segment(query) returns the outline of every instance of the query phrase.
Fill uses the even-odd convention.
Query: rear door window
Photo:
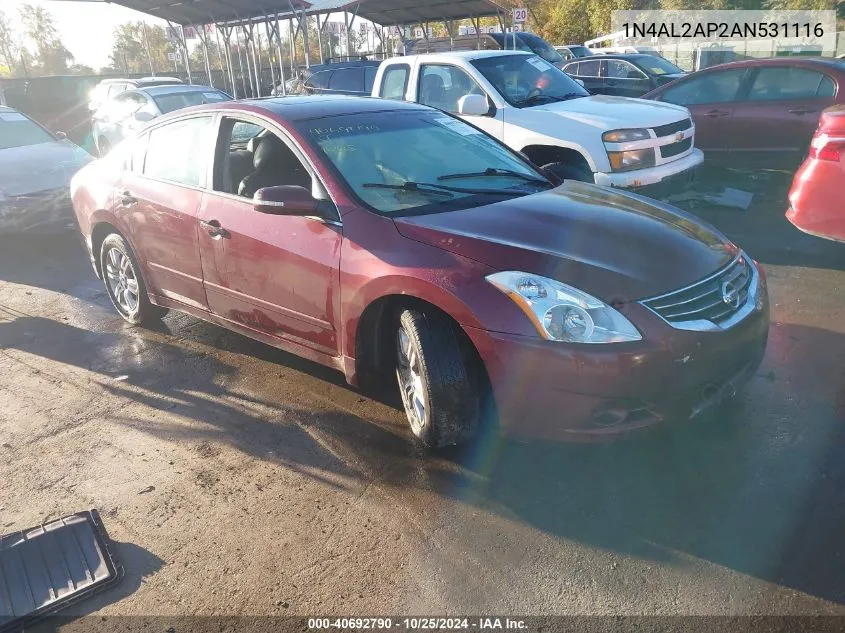
[[[410,71],[410,66],[403,64],[389,66],[383,74],[382,83],[380,90],[380,96],[387,99],[404,100],[407,88],[407,84]]]
[[[747,71],[743,69],[732,69],[720,71],[707,72],[694,76],[667,90],[661,100],[666,102],[684,106],[691,105],[732,102],[736,97]]]
[[[356,68],[347,68],[336,70],[333,74],[329,82],[329,89],[335,91],[364,93],[364,70],[361,66]]]
[[[823,81],[830,78],[820,72],[804,68],[792,67],[764,67],[759,69],[751,87],[747,99],[753,101],[803,100],[816,98]],[[831,96],[827,94],[818,96]]]

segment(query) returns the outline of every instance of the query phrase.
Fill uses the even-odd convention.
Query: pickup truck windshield
[[[543,59],[533,55],[512,55],[489,57],[472,60],[471,64],[494,86],[508,103],[519,108],[535,106],[587,96],[589,92],[562,71]]]
[[[404,215],[443,212],[474,207],[551,188],[551,183],[518,156],[487,135],[458,119],[434,110],[420,110],[356,114],[307,120],[299,122],[299,129],[336,169],[360,200],[376,211],[388,215]]]

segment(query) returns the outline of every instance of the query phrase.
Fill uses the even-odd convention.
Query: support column
[[[285,82],[286,82],[281,42],[281,30],[279,18],[277,13],[276,18],[276,39],[279,69],[280,75],[281,91],[283,96],[287,95]]]

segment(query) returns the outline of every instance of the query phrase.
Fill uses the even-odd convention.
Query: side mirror
[[[585,87],[585,84],[583,80],[577,78],[573,80],[581,86],[581,87]]]
[[[57,131],[53,133],[58,140],[63,140],[67,139],[67,135],[65,132],[61,131]]]
[[[257,212],[276,215],[304,216],[317,215],[318,201],[312,196],[310,191],[300,186],[292,186],[287,185],[261,188],[254,194],[254,208]]]
[[[458,113],[465,116],[483,116],[488,114],[490,108],[486,96],[475,94],[469,94],[460,98],[458,102]]]
[[[154,117],[152,113],[147,111],[139,110],[133,114],[134,119],[139,122],[144,123],[151,121]]]

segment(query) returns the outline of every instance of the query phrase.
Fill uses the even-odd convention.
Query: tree
[[[51,13],[42,7],[25,4],[19,9],[24,28],[24,32],[27,38],[35,45],[34,66],[32,70],[42,75],[55,75],[67,73],[69,65],[73,62],[73,56],[65,47],[61,40],[55,27]]]
[[[135,73],[166,72],[172,69],[172,62],[167,59],[168,52],[172,52],[176,49],[167,39],[165,29],[158,25],[150,26],[141,21],[122,23],[114,29],[112,50],[110,57],[112,69],[127,73]]]
[[[4,74],[11,75],[15,68],[19,66],[20,46],[16,36],[10,25],[8,17],[0,10],[0,64],[4,68],[0,69],[0,74]]]

